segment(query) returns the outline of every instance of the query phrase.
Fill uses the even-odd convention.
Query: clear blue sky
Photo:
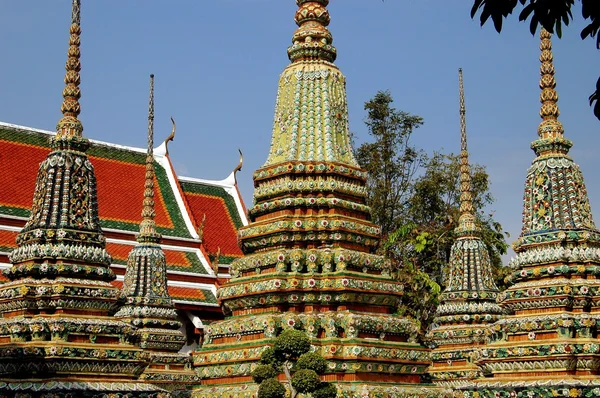
[[[170,133],[169,115],[174,115],[178,125],[177,140],[170,145],[171,156],[178,174],[209,179],[224,179],[237,164],[237,147],[245,152],[245,165],[238,179],[247,206],[252,202],[252,173],[267,159],[278,76],[288,63],[286,51],[296,27],[292,19],[296,8],[294,0],[101,0],[82,0],[82,119],[87,137],[132,146],[145,147],[147,114],[148,74],[156,74],[156,133],[158,141]],[[524,176],[533,156],[528,144],[536,138],[539,106],[538,97],[539,39],[530,35],[528,25],[511,18],[499,36],[490,24],[482,28],[469,17],[472,0],[332,0],[329,7],[332,17],[331,29],[339,55],[337,64],[347,77],[351,127],[360,143],[368,138],[364,123],[363,104],[379,90],[390,89],[397,108],[422,116],[426,124],[415,133],[415,144],[430,153],[434,150],[459,151],[457,68],[464,68],[469,142],[473,161],[487,166],[496,202],[491,208],[514,240],[520,231]],[[59,118],[70,18],[70,0],[0,0],[0,48],[2,55],[0,78],[0,121],[52,130]],[[579,7],[575,11],[576,21],[565,30],[563,40],[554,39],[559,101],[567,137],[576,143],[570,154],[582,167],[596,218],[600,224],[600,182],[598,178],[600,138],[600,123],[594,118],[586,102],[600,72],[598,54],[592,41],[578,38],[583,24]]]

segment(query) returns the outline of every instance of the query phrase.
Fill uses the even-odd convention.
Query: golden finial
[[[334,62],[336,58],[336,49],[332,44],[333,38],[330,32],[327,28],[330,22],[330,16],[327,7],[329,0],[295,0],[299,8],[295,15],[295,21],[299,27],[294,34],[292,41],[293,45],[288,48],[288,56],[292,62],[307,60],[321,60],[330,62]]]
[[[238,164],[234,170],[233,172],[235,181],[237,184],[237,172],[242,170],[243,162],[243,154],[240,148],[238,151],[240,155],[240,159]]]
[[[140,225],[140,232],[138,240],[145,241],[151,240],[156,242],[160,239],[160,235],[156,231],[155,217],[154,186],[154,162],[153,154],[154,116],[154,75],[150,74],[150,88],[148,120],[148,144],[146,160],[145,184],[143,205],[142,214],[142,221]]]
[[[221,249],[222,248],[218,247],[217,252],[212,263],[213,270],[216,276],[217,274],[218,276],[220,258],[221,254]]]
[[[206,224],[206,213],[204,213],[200,224],[197,229],[198,237],[199,235],[199,239],[202,243],[204,240],[204,232]]]
[[[80,0],[72,0],[72,20],[70,28],[70,34],[68,56],[64,81],[65,85],[63,92],[63,102],[61,108],[63,116],[57,124],[57,134],[54,139],[55,143],[64,142],[68,142],[74,140],[81,141],[83,129],[83,126],[78,117],[80,113],[80,106],[79,99],[81,98],[80,81],[80,73],[81,69],[80,56],[80,37],[81,33],[80,20]]]
[[[171,117],[172,126],[172,131],[170,135],[166,138],[164,142],[165,146],[165,152],[167,156],[169,153],[168,148],[168,144],[169,142],[174,140],[176,131],[176,124],[172,116]]]
[[[548,31],[542,28],[540,34],[541,41],[540,48],[541,52],[540,59],[541,64],[540,71],[541,76],[540,81],[540,87],[541,91],[540,100],[541,104],[540,115],[543,120],[539,125],[538,132],[541,139],[556,138],[562,138],[564,133],[564,129],[558,118],[559,114],[558,97],[556,90],[555,70],[553,62],[551,35]]]
[[[461,186],[460,207],[460,214],[459,223],[457,230],[461,232],[472,232],[477,230],[475,220],[472,196],[470,167],[468,157],[467,137],[466,126],[466,108],[465,104],[462,68],[459,68],[459,87],[460,109],[461,152],[460,157],[460,182]]]

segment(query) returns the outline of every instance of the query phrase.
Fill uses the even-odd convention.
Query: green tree
[[[501,32],[503,19],[508,17],[520,5],[519,21],[530,21],[530,32],[534,35],[539,25],[551,33],[555,33],[560,38],[562,34],[562,25],[568,26],[573,17],[572,9],[576,0],[475,0],[470,13],[473,19],[479,12],[481,27],[491,18],[497,32]],[[600,50],[600,0],[579,0],[582,7],[582,17],[590,23],[581,30],[581,39],[596,38],[596,48]],[[600,120],[600,77],[597,82],[595,91],[589,98],[590,106],[593,106],[595,116]]]
[[[327,366],[326,360],[320,355],[311,351],[311,345],[309,337],[303,332],[295,329],[287,329],[275,338],[273,346],[265,350],[261,356],[261,362],[255,369],[252,374],[254,381],[259,384],[258,398],[285,398],[286,388],[276,378],[281,373],[285,374],[286,383],[291,394],[291,398],[295,398],[300,393],[304,394],[311,393],[313,398],[335,398],[337,394],[336,389],[328,383],[322,382],[319,376],[325,373]]]
[[[414,182],[414,191],[409,203],[408,215],[410,222],[418,226],[417,230],[421,233],[426,232],[429,244],[417,255],[417,263],[438,283],[444,286],[444,277],[450,254],[451,247],[455,240],[454,231],[457,225],[460,214],[460,156],[436,152],[427,160],[422,173]],[[493,213],[485,214],[480,210],[494,202],[490,190],[489,177],[484,167],[473,163],[471,167],[471,185],[473,196],[473,207],[477,210],[476,217],[482,233],[482,239],[488,248],[493,268],[498,269],[503,268],[501,256],[506,253],[508,247],[502,227],[493,217]]]
[[[391,106],[393,99],[389,91],[379,91],[370,101],[366,102],[364,107],[367,112],[366,124],[370,135],[374,138],[374,142],[364,143],[357,149],[356,154],[359,164],[368,172],[370,177],[367,183],[368,190],[371,194],[369,201],[372,211],[373,220],[382,227],[382,235],[386,237],[400,226],[403,215],[411,194],[411,185],[416,172],[422,164],[424,156],[422,152],[417,150],[410,142],[413,131],[424,123],[422,118],[396,109]]]
[[[406,283],[403,314],[416,318],[423,333],[431,321],[438,302],[438,295],[445,285],[445,277],[452,245],[455,240],[454,230],[459,218],[460,196],[460,158],[456,155],[436,152],[431,157],[407,143],[414,128],[422,124],[422,119],[397,110],[391,107],[393,100],[389,92],[380,92],[364,105],[368,115],[366,122],[375,142],[362,144],[357,151],[360,165],[370,173],[368,183],[370,188],[368,202],[373,211],[373,222],[385,226],[382,251],[397,266],[396,277]],[[506,254],[507,246],[502,227],[491,214],[482,213],[482,209],[493,203],[488,176],[483,166],[471,165],[473,202],[478,223],[482,232],[482,238],[488,247],[497,284],[502,287],[507,270],[502,264],[501,255]],[[408,163],[412,168],[408,171],[401,166],[407,149],[419,159]],[[408,116],[413,123],[404,121]],[[390,128],[389,126],[408,126]]]

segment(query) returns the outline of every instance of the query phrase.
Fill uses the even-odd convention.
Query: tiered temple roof
[[[539,138],[531,144],[537,156],[527,174],[525,188],[522,233],[514,245],[516,257],[509,263],[514,272],[507,278],[511,285],[499,298],[500,303],[511,315],[493,324],[492,343],[481,349],[478,363],[489,378],[480,379],[464,393],[464,397],[505,397],[514,396],[557,397],[588,397],[600,395],[599,367],[600,361],[598,332],[600,292],[600,233],[594,224],[581,170],[568,155],[572,143],[564,137],[564,128],[558,119],[559,113],[550,33],[541,30],[541,116],[543,120],[538,129]]]
[[[254,173],[254,205],[249,211],[251,223],[239,230],[240,244],[246,256],[232,262],[232,279],[220,288],[219,297],[226,312],[232,316],[207,328],[205,346],[194,354],[194,364],[203,384],[194,394],[198,397],[235,396],[250,397],[257,392],[250,376],[261,353],[283,328],[303,329],[311,338],[313,345],[328,361],[329,369],[325,379],[336,383],[343,397],[377,396],[384,394],[389,397],[424,396],[432,391],[425,385],[417,386],[429,363],[428,350],[415,343],[417,329],[412,321],[395,315],[402,296],[402,284],[391,277],[390,264],[374,253],[381,230],[371,222],[370,210],[366,203],[366,175],[354,158],[349,137],[345,78],[334,64],[336,52],[328,26],[331,18],[326,7],[330,0],[297,0],[296,22],[298,26],[288,51],[291,62],[280,77],[270,152],[266,163]]]
[[[243,202],[237,188],[233,174],[223,181],[213,181],[177,176],[163,144],[154,149],[154,160],[156,192],[156,217],[157,231],[163,235],[162,246],[166,256],[169,276],[169,291],[179,309],[216,313],[214,317],[221,317],[216,297],[217,278],[214,263],[217,259],[219,263],[219,280],[227,280],[231,261],[243,255],[237,244],[237,230],[247,222]],[[113,285],[121,287],[128,255],[135,242],[135,234],[141,221],[143,185],[136,186],[130,181],[144,181],[145,149],[89,140],[90,147],[87,153],[95,167],[98,184],[98,208],[101,225],[107,238],[106,248],[112,258],[111,267],[118,276]],[[50,152],[49,142],[54,133],[0,122],[0,150],[4,154],[0,160],[0,186],[12,188],[0,190],[0,267],[8,268],[8,254],[16,248],[15,238],[29,216],[35,184],[36,167]]]
[[[460,217],[455,233],[457,238],[451,249],[446,290],[440,295],[440,302],[434,322],[436,326],[429,332],[429,337],[436,346],[432,353],[433,366],[428,370],[437,384],[452,387],[463,385],[483,375],[474,361],[475,350],[486,341],[486,328],[492,323],[501,319],[503,310],[496,302],[499,291],[493,280],[492,267],[488,250],[481,237],[480,227],[478,227],[472,198],[471,177],[466,129],[466,113],[462,69],[459,68],[461,148],[461,165],[460,172],[461,194]]]

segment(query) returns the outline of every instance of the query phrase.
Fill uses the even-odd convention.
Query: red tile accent
[[[230,217],[228,210],[222,198],[187,192],[185,195],[197,224],[200,225],[204,214],[206,214],[206,223],[204,231],[204,245],[211,254],[216,253],[219,246],[221,249],[221,255],[239,257],[243,254],[237,243],[237,230],[233,222]]]

